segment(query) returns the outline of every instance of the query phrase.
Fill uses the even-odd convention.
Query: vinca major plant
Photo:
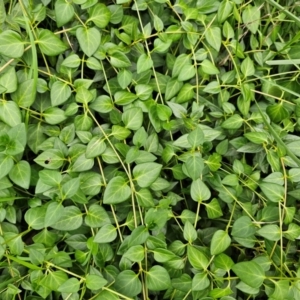
[[[289,0],[0,0],[0,300],[55,300],[155,300],[167,299],[178,300],[240,300],[245,299],[300,300],[300,214],[299,210],[300,188],[300,36],[299,1]]]

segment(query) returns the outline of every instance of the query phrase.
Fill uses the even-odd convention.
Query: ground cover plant
[[[80,0],[1,0],[0,6],[0,299],[95,299],[99,300],[132,299],[223,299],[259,299],[282,300],[300,299],[299,239],[300,155],[300,102],[299,65],[300,61],[299,2],[292,0],[219,0],[118,0],[114,1]]]

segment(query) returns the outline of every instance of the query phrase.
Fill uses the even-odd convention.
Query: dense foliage
[[[0,299],[63,299],[67,300],[164,299],[182,300],[186,299],[256,299],[285,300],[300,299],[299,237],[300,159],[300,100],[299,65],[300,61],[299,4],[293,0],[124,0],[108,1],[86,0],[0,0]]]

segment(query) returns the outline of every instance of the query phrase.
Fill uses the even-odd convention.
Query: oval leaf
[[[134,179],[136,180],[139,186],[143,188],[146,187],[150,186],[158,177],[163,166],[157,163],[142,163],[134,167],[133,172]]]
[[[76,36],[78,40],[80,46],[83,52],[88,56],[92,56],[96,51],[100,44],[101,38],[100,32],[94,27],[90,28],[79,27],[76,31]]]
[[[104,193],[103,202],[106,204],[117,204],[123,202],[127,200],[131,194],[131,190],[130,188],[123,177],[119,176],[117,176],[110,180],[106,188]]]
[[[171,282],[169,274],[166,269],[160,266],[156,265],[151,268],[150,269],[146,274],[147,287],[151,290],[154,291],[159,291],[168,289],[171,284]]]
[[[225,251],[229,246],[231,242],[231,239],[227,232],[223,230],[219,230],[214,233],[211,243],[210,248],[211,255],[216,255]]]
[[[255,262],[250,261],[248,262],[242,262],[235,264],[232,268],[232,269],[237,276],[245,283],[250,286],[254,288],[258,288],[262,285],[265,278],[265,274],[263,268]]]

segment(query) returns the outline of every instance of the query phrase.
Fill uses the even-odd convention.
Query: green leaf
[[[209,27],[205,32],[205,37],[209,45],[213,47],[215,50],[219,52],[221,47],[222,40],[221,35],[221,31],[219,27]]]
[[[291,168],[288,172],[288,178],[293,182],[300,182],[300,168]]]
[[[145,251],[143,246],[140,245],[136,245],[131,247],[123,254],[123,257],[127,258],[132,261],[135,262],[140,262],[144,259],[145,255]]]
[[[276,241],[280,240],[281,236],[281,231],[278,225],[272,224],[274,225],[265,225],[261,228],[257,230],[257,234],[258,234],[263,237],[267,239],[272,241]]]
[[[46,122],[51,125],[55,125],[60,123],[67,119],[66,118],[64,111],[64,110],[61,109],[56,107],[51,107],[46,110],[45,111],[43,115],[45,119]]]
[[[144,84],[139,84],[135,86],[135,89],[137,97],[142,100],[149,100],[147,99],[151,98],[153,90],[152,86]]]
[[[285,107],[281,104],[276,104],[272,105],[269,105],[266,110],[267,113],[270,118],[273,122],[278,123],[285,119],[289,117],[289,113]]]
[[[107,280],[100,276],[95,274],[88,274],[86,277],[86,285],[88,289],[93,290],[98,290],[105,286],[108,282]]]
[[[232,269],[237,276],[245,283],[251,287],[255,288],[259,288],[262,285],[265,278],[265,275],[264,271],[261,266],[254,262],[250,261],[248,262],[240,262],[236,264],[232,267]]]
[[[35,154],[37,154],[39,150],[38,147],[44,142],[46,138],[43,132],[41,125],[41,123],[36,123],[38,124],[30,124],[28,127],[28,133],[27,131],[28,137],[28,145],[30,148],[34,153]]]
[[[74,163],[71,167],[72,172],[80,172],[87,171],[92,169],[94,165],[94,159],[88,158],[87,159],[85,153],[83,153],[76,159]]]
[[[48,227],[54,224],[60,220],[64,212],[64,208],[61,203],[55,202],[51,202],[47,207],[46,213],[44,221],[45,222],[43,226]]]
[[[159,53],[166,53],[170,47],[172,43],[172,40],[170,39],[166,40],[166,42],[165,42],[158,38],[157,37],[154,41],[154,50],[152,51]]]
[[[12,127],[8,132],[8,134],[11,138],[12,136],[12,141],[17,141],[20,147],[25,147],[27,142],[27,138],[26,127],[24,123],[21,123],[17,125]]]
[[[232,231],[231,233],[233,237],[241,237],[241,238],[245,237],[249,237],[256,233],[256,229],[251,219],[247,216],[241,216],[243,217],[239,217],[234,223],[232,227]]]
[[[208,85],[207,84],[203,90],[205,92],[211,94],[217,94],[221,92],[221,90],[220,85],[218,81],[211,81]]]
[[[43,170],[39,172],[39,177],[43,183],[52,187],[58,187],[61,181],[62,181],[62,177],[61,172],[52,170]]]
[[[190,291],[192,287],[192,281],[191,277],[187,274],[183,274],[179,277],[175,278],[172,279],[172,286],[177,290],[182,291],[186,293]]]
[[[171,78],[167,83],[165,97],[166,102],[175,96],[176,96],[182,87],[183,85],[183,83],[175,78]]]
[[[218,268],[224,270],[228,271],[227,272],[231,270],[231,269],[234,264],[233,260],[227,255],[223,253],[220,254],[214,257],[214,263],[217,269]]]
[[[274,183],[264,182],[259,185],[260,188],[268,199],[273,202],[279,202],[283,200],[284,199],[285,191],[284,187]]]
[[[49,30],[47,29],[41,29],[40,31],[39,29],[38,42],[37,40],[40,49],[43,54],[50,56],[54,56],[58,55],[62,53],[68,49],[68,47],[59,37]]]
[[[101,227],[105,225],[110,224],[110,219],[107,213],[103,207],[96,204],[94,204],[89,207],[85,220],[86,225],[92,228]]]
[[[275,282],[275,288],[274,292],[271,297],[271,299],[279,299],[286,298],[291,299],[294,297],[292,293],[291,292],[291,288],[289,282],[286,280],[279,280]],[[289,295],[291,296],[286,296]]]
[[[9,178],[16,184],[21,187],[25,189],[28,189],[30,184],[31,172],[30,164],[26,161],[22,160],[15,164],[9,173]],[[2,170],[1,168],[1,172],[2,174]]]
[[[105,151],[101,156],[103,160],[103,161],[109,164],[114,164],[119,162],[119,159],[115,152],[111,147],[107,147]]]
[[[238,129],[242,126],[244,122],[243,118],[239,115],[237,114],[235,114],[229,118],[222,123],[222,127],[225,129]]]
[[[205,74],[211,75],[215,75],[220,73],[219,69],[209,60],[205,59],[206,60],[203,60],[201,64],[200,63],[202,69]]]
[[[249,3],[243,11],[242,15],[242,19],[247,28],[254,34],[256,33],[260,24],[261,17],[261,13],[260,8],[259,8],[250,4]]]
[[[141,293],[142,287],[142,285],[139,279],[139,275],[135,273],[131,270],[126,270],[121,272],[120,272],[117,276],[115,280],[114,287],[119,293],[128,297],[134,297]]]
[[[168,289],[171,284],[171,282],[169,274],[166,269],[161,266],[156,265],[156,266],[151,267],[147,273],[146,274],[146,280],[147,286],[149,290],[156,291],[160,291]]]
[[[222,23],[227,20],[227,19],[231,13],[233,9],[233,2],[232,2],[228,0],[223,0],[220,5],[218,9],[217,18],[218,16],[218,22],[221,23]]]
[[[6,241],[6,243],[10,250],[10,254],[17,255],[21,255],[24,249],[24,243],[22,240],[22,239],[21,235],[12,232],[8,232],[4,234],[4,237]]]
[[[101,41],[101,37],[100,33],[95,27],[87,28],[83,27],[79,27],[76,31],[76,36],[77,38],[82,51],[88,56],[90,57],[91,56],[95,53],[99,46]]]
[[[197,147],[201,145],[203,145],[205,139],[204,134],[201,128],[200,127],[196,127],[196,129],[189,133],[187,137],[189,143],[193,148]]]
[[[94,238],[94,242],[97,243],[103,243],[103,244],[112,242],[113,241],[117,238],[117,230],[114,226],[110,224],[107,224],[100,228],[100,229],[97,233]]]
[[[103,198],[103,202],[106,204],[117,204],[123,202],[127,200],[131,194],[131,190],[130,188],[123,177],[119,176],[115,177],[109,181],[107,186],[106,187]]]
[[[23,42],[21,37],[17,32],[7,29],[0,34],[0,54],[12,58],[18,58],[22,56],[23,56],[24,50],[24,42]]]
[[[269,136],[268,135],[266,132],[247,132],[249,133],[245,133],[244,135],[247,139],[253,143],[257,144],[261,144],[269,142],[268,141]]]
[[[116,104],[121,105],[126,105],[131,103],[135,100],[137,99],[137,95],[134,94],[130,92],[124,91],[119,91],[114,95],[115,101]]]
[[[293,141],[287,144],[286,145],[286,146],[290,152],[291,151],[294,155],[299,156],[300,156],[300,141]]]
[[[132,72],[126,69],[121,69],[123,70],[120,70],[117,76],[118,82],[122,89],[126,89],[124,88],[128,87],[132,80]]]
[[[123,7],[119,5],[109,5],[108,8],[111,12],[110,23],[113,24],[117,24],[121,22],[123,17],[124,12],[123,11]]]
[[[223,214],[221,207],[218,200],[215,198],[214,198],[208,203],[206,203],[205,208],[207,212],[208,218],[211,219],[215,219],[221,217]]]
[[[44,206],[42,207],[37,207],[31,208],[27,210],[24,216],[24,218],[29,227],[35,230],[40,230],[44,228],[44,221],[46,212],[46,208]]]
[[[99,71],[99,70],[103,70],[103,66],[100,62],[100,61],[93,57],[89,57],[86,62],[87,67],[92,70]]]
[[[154,203],[153,198],[151,192],[147,189],[143,188],[145,189],[140,189],[140,190],[135,192],[136,197],[138,202],[141,207],[147,207],[145,208],[154,207]]]
[[[214,234],[211,242],[210,249],[211,255],[216,255],[223,252],[230,246],[231,240],[231,239],[227,232],[223,230],[217,230]]]
[[[162,229],[165,225],[169,217],[168,216],[168,212],[166,209],[160,208],[161,209],[150,208],[147,212],[145,216],[145,223],[149,229],[150,230],[157,230]]]
[[[72,125],[65,126],[61,131],[59,135],[60,140],[64,142],[65,144],[69,144],[74,140],[75,136],[75,128],[74,124],[70,124]]]
[[[17,89],[18,84],[17,81],[17,77],[16,72],[14,67],[7,67],[0,75],[0,85],[1,89],[4,88],[4,92],[7,93],[11,93],[16,91]]]
[[[133,137],[133,144],[137,146],[142,146],[146,142],[148,135],[144,127],[142,127],[136,131]]]
[[[31,96],[34,92],[35,87],[34,86],[34,80],[30,79],[22,82],[18,87],[17,91],[11,94],[13,100],[21,107],[28,107],[32,105],[35,100],[35,98]]]
[[[144,144],[144,148],[146,151],[154,153],[158,151],[159,146],[158,135],[155,133],[151,133],[147,138]]]
[[[133,130],[137,130],[140,128],[141,128],[143,121],[143,113],[140,107],[134,107],[125,111],[122,115],[122,120],[124,123],[126,128]]]
[[[182,70],[185,65],[190,65],[191,63],[191,57],[186,54],[179,54],[181,55],[177,56],[175,61],[174,64],[172,72],[172,77],[174,78],[179,76]]]
[[[98,293],[97,294],[97,298],[102,300],[119,300],[120,298],[115,293],[115,291],[105,290],[107,289],[101,289],[103,290]]]
[[[191,64],[186,64],[188,65],[184,65],[180,73],[177,78],[178,81],[185,81],[189,80],[195,76],[196,75],[196,71],[195,66]]]
[[[184,171],[191,179],[196,180],[201,177],[204,167],[204,163],[203,159],[199,156],[195,154],[190,157],[187,160],[184,164]]]
[[[52,85],[50,94],[52,107],[53,106],[57,106],[62,104],[67,101],[71,94],[71,88],[66,83],[59,81],[57,81]]]
[[[6,210],[6,214],[5,216],[6,220],[7,220],[11,223],[16,224],[16,210],[14,206],[7,206]]]
[[[161,19],[156,15],[154,15],[153,18],[154,19],[153,22],[154,27],[157,32],[158,30],[158,32],[163,30],[164,26],[164,25]]]
[[[204,253],[195,247],[191,245],[188,245],[187,252],[188,259],[190,263],[195,269],[202,270],[207,268],[209,262],[208,259]]]
[[[228,40],[234,37],[235,35],[235,33],[232,27],[228,21],[225,21],[223,25],[222,34],[223,32],[223,34],[226,38]],[[223,0],[225,1],[227,0]]]
[[[300,235],[300,226],[294,223],[290,223],[287,230],[283,232],[284,237],[285,237],[290,240],[294,241],[296,238],[297,240]]]
[[[22,122],[20,109],[16,103],[12,101],[1,101],[0,104],[0,120],[12,127],[13,127],[21,123]]]
[[[193,277],[192,284],[192,291],[201,291],[205,289],[210,285],[210,281],[208,277],[206,272],[200,272],[202,273],[198,273]]]
[[[69,231],[74,230],[78,228],[82,225],[82,213],[78,207],[74,206],[69,206],[64,208],[64,211],[59,221],[58,221],[50,226],[53,228],[59,230],[65,231]]]
[[[245,58],[241,64],[241,70],[244,76],[246,77],[251,76],[255,74],[255,69],[253,61],[249,58],[251,57],[247,57],[246,60]]]
[[[95,90],[90,91],[89,89],[91,86],[93,82],[92,80],[88,79],[79,79],[81,78],[74,80],[74,86],[76,89],[77,94],[80,93],[82,94],[86,91],[88,91],[90,93]],[[78,96],[76,95],[75,97],[77,102],[84,103],[86,102],[84,101],[77,100],[77,99]],[[84,96],[80,94],[79,99],[84,98]],[[94,95],[93,96],[94,98]]]
[[[72,3],[64,0],[57,0],[55,3],[55,13],[57,26],[60,27],[64,25],[70,21],[73,17],[75,12]]]
[[[139,226],[133,230],[129,238],[128,243],[128,247],[131,247],[136,245],[140,245],[146,242],[147,238],[149,237],[149,233],[148,228],[143,225],[141,225]]]
[[[1,169],[0,175],[0,179],[4,177],[13,169],[14,163],[13,159],[5,154],[0,153],[0,171]]]
[[[230,287],[231,286],[227,286],[224,288],[225,287],[220,288],[216,288],[212,289],[209,293],[210,294],[208,295],[214,299],[222,298],[220,299],[224,300],[233,300],[235,299],[229,296],[233,294],[233,292]]]
[[[62,293],[76,293],[80,288],[80,283],[78,279],[76,278],[70,278],[61,285],[59,286],[58,291]]]
[[[70,198],[77,193],[78,190],[80,185],[80,180],[78,176],[77,178],[73,178],[62,184],[61,189],[61,196],[62,200],[68,199]]]
[[[85,153],[86,158],[93,158],[99,156],[106,150],[106,146],[105,141],[101,138],[97,136],[94,136],[87,145],[86,154]]]
[[[103,113],[109,113],[114,107],[113,103],[110,97],[109,97],[105,95],[102,95],[98,97],[89,105],[89,107],[98,112]]]
[[[190,243],[190,244],[197,239],[197,232],[193,225],[188,221],[186,221],[184,225],[184,229],[183,233],[184,239]]]
[[[165,121],[169,120],[172,114],[172,111],[168,106],[160,104],[156,104],[157,114],[159,118],[161,121]]]
[[[133,172],[134,180],[136,180],[138,185],[143,188],[148,187],[157,179],[161,171],[162,167],[162,165],[157,163],[152,162],[150,163],[142,163],[138,165],[133,168]]]
[[[191,196],[194,201],[201,202],[207,200],[211,197],[211,193],[209,189],[205,183],[200,179],[199,179],[192,181],[191,190]]]
[[[143,54],[139,56],[137,63],[137,74],[139,74],[152,68],[153,64],[151,57],[146,54]]]
[[[0,139],[1,140],[2,140],[2,146],[5,152],[5,154],[10,155],[17,155],[23,152],[24,151],[24,147],[22,145],[18,140],[14,139],[9,139],[9,138],[6,140],[5,136],[2,136]],[[5,143],[4,145],[3,143],[4,141]]]
[[[201,48],[195,52],[195,56],[194,57],[196,61],[201,61],[207,58],[207,51],[205,49]]]
[[[131,133],[130,130],[124,127],[116,125],[115,124],[112,128],[112,133],[111,133],[116,139],[121,140],[125,140],[130,134]]]
[[[119,68],[125,68],[131,66],[131,62],[130,61],[126,55],[120,51],[114,51],[114,52],[110,54],[110,62],[112,66]]]
[[[158,262],[163,263],[172,260],[177,257],[172,251],[162,248],[155,248],[153,251],[154,255],[154,259]]]
[[[88,22],[92,21],[97,27],[101,28],[105,28],[108,24],[110,20],[111,16],[111,12],[110,11],[106,5],[101,3],[99,3],[91,7],[89,14],[89,19],[86,21]]]
[[[236,286],[236,288],[243,292],[247,294],[258,294],[259,292],[259,288],[253,288],[246,284],[242,281],[240,281]]]

